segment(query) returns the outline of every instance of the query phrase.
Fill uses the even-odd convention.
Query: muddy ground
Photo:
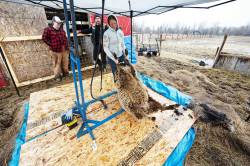
[[[208,69],[167,58],[158,57],[150,58],[140,57],[139,62],[136,66],[138,70],[152,77],[175,87],[181,91],[193,97],[194,102],[205,103],[213,107],[218,111],[225,114],[230,121],[229,124],[205,122],[199,119],[194,125],[197,134],[195,142],[186,160],[186,164],[191,166],[196,165],[250,165],[250,128],[249,124],[250,106],[250,77],[243,76],[239,74],[215,69]]]
[[[194,124],[196,131],[196,139],[192,148],[185,161],[186,165],[250,165],[250,130],[249,126],[250,104],[250,78],[236,73],[221,70],[205,68],[189,63],[190,61],[183,60],[182,55],[190,56],[192,51],[178,53],[174,57],[171,52],[166,55],[164,49],[161,57],[148,58],[144,57],[140,57],[136,66],[137,70],[175,87],[181,91],[193,97],[195,103],[205,103],[226,115],[229,120],[227,124],[215,123],[206,123],[200,119]],[[17,96],[13,88],[4,89],[0,89],[0,165],[5,165],[10,155],[15,137],[22,121],[23,113],[21,108],[24,102],[28,101],[30,93],[41,90],[72,82],[72,77],[70,77],[57,84],[53,79],[43,82],[20,88],[21,97]],[[84,78],[90,77],[92,71],[84,72]],[[194,109],[199,117],[200,115],[199,109]]]

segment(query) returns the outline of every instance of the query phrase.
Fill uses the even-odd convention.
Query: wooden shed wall
[[[44,77],[53,74],[52,67],[52,57],[48,47],[46,45],[42,40],[34,40],[30,41],[24,41],[10,42],[6,42],[2,43],[2,46],[7,57],[17,78],[18,82],[23,82],[28,80],[32,80],[38,78]]]

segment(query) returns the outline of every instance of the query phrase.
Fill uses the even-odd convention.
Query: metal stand
[[[131,56],[130,54],[131,58],[130,56],[131,62],[131,64],[133,64],[132,61],[132,57],[133,51],[132,46],[133,48],[133,9],[132,11],[130,0],[127,2],[129,3],[130,17],[130,22],[131,26],[130,24],[131,28],[130,26],[131,30],[131,39],[130,43],[131,41],[130,45],[131,49],[130,52]]]
[[[83,124],[82,125],[77,134],[77,138],[79,138],[84,135],[88,133],[89,133],[92,139],[95,140],[95,138],[92,131],[93,130],[99,126],[110,120],[123,112],[124,110],[122,109],[101,121],[99,121],[88,119],[86,113],[88,106],[96,102],[104,99],[113,95],[114,94],[116,94],[116,91],[113,91],[106,94],[95,99],[85,102],[84,97],[84,93],[82,79],[81,67],[79,57],[74,56],[73,52],[71,49],[70,58],[71,66],[73,75],[75,91],[76,95],[76,105],[73,109],[73,113],[75,114],[79,114],[81,116]],[[76,75],[75,69],[77,68],[78,73]],[[78,89],[79,91],[80,89],[80,95],[79,93]],[[78,78],[78,82],[77,80]]]
[[[95,139],[93,132],[94,129],[100,126],[106,122],[114,118],[123,112],[124,110],[122,109],[106,118],[100,121],[89,119],[88,120],[86,112],[88,107],[88,106],[96,102],[104,99],[111,96],[117,92],[113,91],[106,94],[95,99],[86,102],[84,98],[84,91],[83,87],[82,78],[81,66],[79,57],[77,36],[76,30],[75,19],[75,14],[73,0],[70,0],[70,10],[71,16],[72,26],[74,41],[74,48],[70,46],[70,59],[71,67],[73,75],[74,84],[76,96],[75,108],[74,106],[73,111],[74,114],[78,114],[81,116],[82,120],[82,124],[78,132],[77,133],[77,138],[79,138],[84,135],[86,134],[90,134],[90,136],[94,141]],[[70,37],[69,25],[66,0],[63,0],[64,6],[64,11],[66,23],[67,33],[69,45],[71,46]],[[76,72],[77,69],[77,74]],[[79,93],[80,90],[80,95]]]

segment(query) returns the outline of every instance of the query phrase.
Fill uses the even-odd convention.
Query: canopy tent
[[[94,0],[89,1],[85,0],[74,0],[75,5],[74,6],[76,11],[82,11],[102,14],[102,3],[105,1],[104,14],[117,14],[125,16],[130,16],[130,18],[144,15],[153,14],[161,14],[173,10],[180,8],[206,9],[207,9],[235,1],[237,0]],[[57,9],[64,9],[63,0],[1,0],[1,1],[17,3],[22,4],[36,5],[48,8]],[[132,34],[131,37],[130,43],[127,44],[131,49],[130,53],[131,63],[133,63],[132,58],[133,53],[132,52],[133,47],[132,46]],[[69,0],[68,0],[67,8],[69,11]],[[132,30],[132,18],[131,20],[131,32]],[[19,94],[18,90],[15,85],[18,94]],[[9,66],[5,63],[7,67]]]
[[[231,2],[236,1],[236,0],[105,0],[105,5],[104,14],[117,14],[126,16],[130,16],[133,10],[133,17],[145,15],[150,14],[161,14],[173,10],[180,8],[188,8],[207,9]],[[76,10],[83,10],[89,12],[97,13],[101,14],[102,4],[102,0],[93,0],[89,1],[85,0],[74,0],[74,5],[75,3]],[[45,7],[58,9],[63,8],[63,0],[2,0],[5,1],[9,1],[28,4],[33,4],[40,5]],[[129,5],[129,1],[130,1],[131,9]]]
[[[180,8],[208,9],[214,7],[227,3],[232,2],[237,0],[118,0],[93,0],[89,1],[85,0],[73,0],[75,10],[81,10],[93,13],[103,14],[105,15],[114,14],[119,15],[126,16],[131,18],[130,27],[131,31],[130,36],[125,37],[125,41],[126,47],[129,52],[129,58],[132,64],[136,64],[136,53],[134,45],[133,47],[132,31],[133,27],[132,20],[133,17],[141,16],[151,14],[160,14]],[[61,9],[65,8],[69,8],[69,0],[67,1],[67,5],[63,4],[64,0],[7,0],[9,1],[13,1],[21,3],[32,4],[43,6],[49,8]],[[201,5],[203,6],[196,6]]]

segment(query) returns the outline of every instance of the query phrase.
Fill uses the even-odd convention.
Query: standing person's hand
[[[61,52],[63,52],[67,49],[63,46],[62,45]]]
[[[115,63],[118,64],[119,64],[119,62],[116,58]]]

